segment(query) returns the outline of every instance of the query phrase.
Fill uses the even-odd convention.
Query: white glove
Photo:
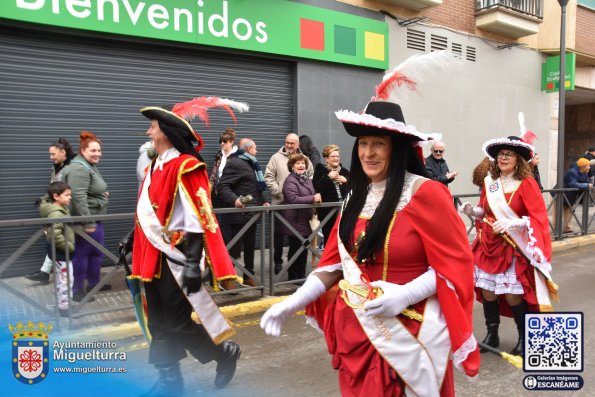
[[[478,206],[474,206],[468,201],[461,205],[460,210],[464,214],[469,216],[473,216],[477,218],[483,217],[484,213],[485,213],[484,209]]]
[[[528,226],[528,221],[525,217],[518,219],[511,219],[505,218],[496,220],[492,225],[494,232],[499,233],[503,233],[511,230],[512,229],[517,229],[524,228]]]
[[[281,332],[281,328],[288,318],[297,311],[304,309],[306,305],[315,300],[326,291],[326,287],[319,277],[310,274],[303,285],[285,300],[271,306],[262,317],[260,322],[260,326],[267,335],[276,336],[280,336]]]
[[[382,288],[384,294],[378,298],[369,301],[365,303],[364,308],[368,317],[379,315],[387,317],[394,317],[400,313],[409,306],[414,304],[436,293],[436,273],[431,267],[429,270],[407,284],[402,285],[381,281],[376,281],[371,283],[372,287]]]

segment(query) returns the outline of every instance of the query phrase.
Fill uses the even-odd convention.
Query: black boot
[[[498,330],[500,321],[499,312],[499,304],[498,300],[490,301],[484,299],[483,304],[483,309],[486,322],[487,330],[487,334],[482,343],[495,348],[499,346],[499,339]],[[480,348],[480,353],[483,353],[487,351],[486,349]]]
[[[142,397],[178,397],[182,395],[184,391],[184,386],[179,363],[167,365],[155,365],[159,372],[159,377],[156,383],[151,390],[141,396]]]
[[[517,327],[518,333],[518,340],[517,344],[509,353],[512,355],[517,355],[524,356],[524,346],[525,324],[525,316],[524,316],[527,311],[527,305],[525,301],[520,301],[522,302],[514,306],[510,306]]]
[[[225,341],[222,345],[223,350],[222,357],[217,362],[215,382],[214,381],[216,388],[220,389],[225,387],[232,379],[235,373],[237,364],[241,354],[241,350],[239,345],[232,341]]]
[[[42,284],[48,284],[50,275],[48,275],[50,274],[40,270],[36,272],[25,275],[25,278],[32,281],[37,281],[41,283]]]

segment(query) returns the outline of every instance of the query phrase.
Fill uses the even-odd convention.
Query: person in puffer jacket
[[[74,252],[74,234],[73,230],[62,223],[52,223],[45,226],[46,242],[46,248],[48,257],[52,259],[56,272],[57,305],[61,316],[67,316],[69,309],[69,292],[68,284],[70,284],[70,290],[72,290],[73,280],[71,259]],[[49,200],[41,202],[39,209],[41,217],[50,219],[71,217],[68,207],[70,203],[72,192],[69,185],[61,181],[51,182],[48,188],[48,194]],[[52,249],[55,245],[55,251]]]

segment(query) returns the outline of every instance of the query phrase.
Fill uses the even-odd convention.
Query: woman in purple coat
[[[290,172],[283,185],[283,190],[284,204],[304,204],[321,203],[322,201],[320,194],[316,193],[311,179],[306,175],[309,159],[300,153],[289,156],[287,165]],[[313,209],[294,209],[283,211],[283,216],[300,234],[303,238],[297,236],[288,229],[284,230],[289,239],[289,248],[288,256],[289,261],[303,244],[303,239],[309,236],[311,232],[309,221],[313,215]],[[307,250],[303,250],[288,270],[288,280],[305,279],[305,270],[307,258]]]

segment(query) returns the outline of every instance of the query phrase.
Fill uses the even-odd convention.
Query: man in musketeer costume
[[[217,107],[225,108],[235,120],[231,107],[240,111],[248,110],[247,104],[212,97],[201,97],[174,106],[171,111],[158,107],[146,107],[139,111],[152,122],[146,134],[151,139],[158,156],[147,169],[138,200],[134,233],[132,277],[142,279],[146,296],[149,332],[151,337],[149,360],[159,371],[159,379],[149,395],[181,395],[184,389],[179,362],[189,352],[203,364],[215,360],[217,364],[215,382],[217,388],[224,388],[233,378],[241,351],[239,345],[227,339],[235,333],[203,285],[202,274],[208,265],[216,282],[229,279],[241,281],[236,274],[224,244],[217,221],[212,211],[209,183],[205,164],[198,153],[204,142],[187,121],[198,115],[208,125],[207,109]],[[191,317],[192,310],[197,314],[200,324],[195,323]]]

